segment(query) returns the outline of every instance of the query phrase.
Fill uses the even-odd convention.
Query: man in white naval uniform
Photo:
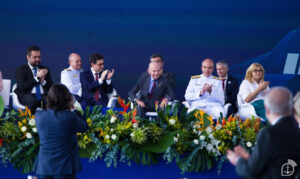
[[[71,53],[69,56],[69,61],[70,67],[66,69],[64,69],[61,73],[61,83],[65,85],[73,95],[77,101],[81,101],[80,99],[82,92],[80,80],[80,73],[83,71],[81,67],[82,63],[81,57],[77,54],[75,53]]]
[[[209,59],[205,59],[202,63],[201,69],[203,73],[200,75],[192,76],[190,81],[186,90],[185,97],[186,101],[190,104],[189,112],[195,109],[203,109],[207,114],[212,115],[214,119],[218,119],[220,117],[220,113],[224,113],[224,92],[222,86],[222,81],[218,77],[212,76],[214,69],[214,64],[213,60]]]

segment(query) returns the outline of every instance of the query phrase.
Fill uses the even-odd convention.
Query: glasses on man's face
[[[96,62],[96,65],[101,66],[105,64],[103,63],[99,63],[97,64]]]
[[[264,71],[260,70],[253,70],[254,73],[262,73]]]

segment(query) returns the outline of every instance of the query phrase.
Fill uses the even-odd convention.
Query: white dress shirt
[[[249,94],[257,89],[259,84],[254,80],[253,79],[253,83],[251,83],[247,80],[245,80],[247,79],[243,80],[241,84],[239,89],[239,93],[238,94],[242,97],[243,103],[246,103],[245,100]],[[250,102],[248,103],[251,103],[258,100],[264,100],[265,98],[266,93],[271,89],[268,86],[266,89],[258,93],[258,95]]]
[[[45,79],[42,84],[38,85],[40,86],[40,93],[41,95],[44,94],[44,91],[42,86],[45,86],[47,82],[46,81]],[[29,66],[33,74],[34,78],[37,82],[39,82],[38,78],[34,75],[34,71],[33,68],[35,68],[28,63]],[[35,94],[36,92],[36,87],[34,86],[31,91],[32,94]],[[39,70],[38,66],[37,68],[36,66],[37,70]]]

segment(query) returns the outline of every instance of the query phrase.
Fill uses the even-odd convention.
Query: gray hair
[[[267,94],[265,99],[264,102],[265,106],[267,107],[271,114],[284,115],[288,115],[292,114],[293,106],[293,99],[292,94],[289,89],[288,89],[285,87],[273,87]]]
[[[300,92],[298,92],[295,96],[293,100],[294,100],[294,109],[297,115],[300,116]]]
[[[228,67],[228,63],[224,60],[220,60],[215,64],[218,65],[222,65],[226,67]]]

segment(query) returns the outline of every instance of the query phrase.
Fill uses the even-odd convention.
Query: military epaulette
[[[67,68],[68,69],[64,69],[64,71],[71,71],[71,69]]]
[[[221,78],[214,76],[213,75],[213,79],[221,80]]]
[[[202,76],[200,75],[194,75],[196,76],[191,76],[192,79],[200,78]]]

